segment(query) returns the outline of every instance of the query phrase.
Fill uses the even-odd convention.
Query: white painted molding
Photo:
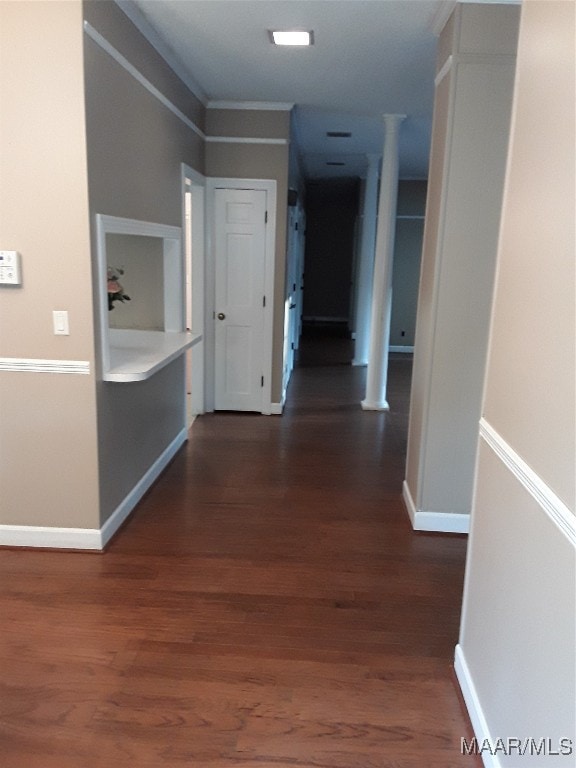
[[[66,374],[79,374],[86,375],[90,373],[90,363],[86,361],[51,360],[39,359],[11,358],[5,357],[0,359],[0,371],[9,371]]]
[[[239,101],[238,101],[214,100],[208,102],[207,107],[209,109],[236,110],[261,111],[291,111],[295,105],[294,103],[276,102]]]
[[[102,550],[124,522],[146,492],[160,475],[187,439],[187,430],[185,427],[174,439],[157,459],[107,520],[100,530],[101,542]]]
[[[390,409],[388,402],[386,400],[382,401],[374,401],[366,399],[361,401],[361,406],[363,410],[370,411],[389,411]]]
[[[535,500],[560,531],[567,537],[572,544],[576,546],[576,517],[558,496],[554,492],[485,419],[481,417],[480,424],[480,436],[524,488]]]
[[[444,27],[457,5],[457,0],[443,0],[438,7],[433,17],[429,26],[433,34],[437,37],[439,37]]]
[[[403,481],[402,495],[414,530],[418,531],[465,534],[469,533],[470,521],[470,515],[462,513],[453,513],[421,510],[417,508],[415,504],[406,481]]]
[[[9,547],[44,548],[91,550],[101,550],[101,535],[99,529],[88,529],[6,525],[0,525],[0,546]]]
[[[390,352],[406,353],[414,353],[414,345],[392,345],[388,348]]]
[[[84,24],[84,29],[87,35],[103,50],[107,53],[152,95],[158,100],[195,133],[204,140],[206,139],[204,132],[166,97],[135,67],[91,25],[85,21]]]
[[[204,91],[194,79],[188,71],[174,54],[170,47],[166,44],[132,0],[116,0],[117,5],[126,15],[150,44],[165,61],[178,77],[201,103],[206,106],[208,99]]]
[[[183,429],[163,452],[134,487],[100,529],[68,528],[7,525],[0,525],[0,546],[13,547],[48,548],[88,550],[102,550],[126,519],[146,492],[160,475],[187,439],[187,429]]]
[[[282,415],[286,400],[286,392],[283,392],[282,398],[280,402],[272,402],[270,409],[270,415]]]
[[[454,63],[454,57],[451,53],[448,57],[441,68],[436,75],[434,82],[436,88],[439,84],[445,77],[452,68]]]
[[[278,138],[239,137],[229,136],[207,136],[205,140],[209,143],[249,144],[272,145],[286,145],[290,142],[286,139]]]
[[[455,649],[455,657],[454,668],[477,742],[481,745],[486,738],[489,743],[495,743],[491,737],[486,719],[469,669],[462,648],[459,643]],[[488,749],[481,754],[485,768],[501,768],[501,763],[497,755],[491,755]]]

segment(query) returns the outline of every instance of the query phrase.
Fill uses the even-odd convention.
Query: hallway
[[[454,686],[451,667],[458,631],[466,542],[463,537],[414,534],[401,499],[409,394],[410,360],[400,355],[391,361],[388,414],[361,411],[364,369],[329,362],[314,365],[295,369],[283,418],[233,413],[208,414],[196,420],[186,445],[103,554],[0,550],[0,669],[0,741],[3,768],[229,768],[454,768],[480,766],[476,758],[460,755],[460,738],[472,735]]]

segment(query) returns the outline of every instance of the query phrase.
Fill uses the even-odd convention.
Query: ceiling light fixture
[[[291,30],[273,30],[269,33],[272,42],[276,45],[287,46],[309,46],[313,44],[313,31]]]

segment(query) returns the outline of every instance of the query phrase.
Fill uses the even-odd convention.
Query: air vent
[[[327,161],[326,164],[328,166],[345,166],[345,163],[343,162],[331,161]]]
[[[327,133],[326,131],[326,136],[332,138],[349,138],[352,136],[351,132],[339,131],[328,131]]]

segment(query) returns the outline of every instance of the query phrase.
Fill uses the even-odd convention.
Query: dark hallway
[[[0,641],[0,738],[3,768],[152,768],[186,766],[197,768],[469,768],[480,764],[460,754],[460,738],[472,736],[454,685],[451,667],[458,630],[466,541],[462,537],[413,534],[401,500],[411,360],[398,355],[390,364],[390,413],[363,412],[360,407],[365,369],[340,364],[343,340],[323,340],[325,364],[304,365],[319,337],[303,340],[301,363],[294,372],[284,417],[220,413],[197,418],[188,442],[103,555],[30,551],[0,551],[2,635]]]

